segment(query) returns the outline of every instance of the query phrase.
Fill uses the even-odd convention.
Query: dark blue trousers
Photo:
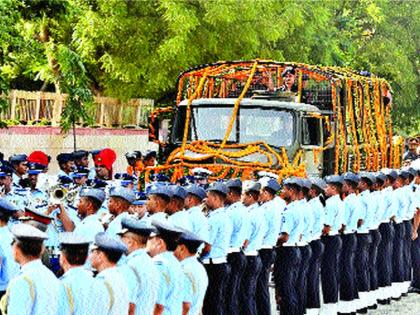
[[[322,259],[321,270],[321,274],[322,290],[324,299],[324,303],[338,303],[339,285],[339,263],[342,247],[342,242],[340,236],[336,235],[337,236],[323,236],[322,240],[325,246],[324,254]]]
[[[413,241],[412,241],[411,245],[412,261],[413,270],[412,275],[412,279],[411,286],[415,288],[420,289],[420,237],[417,237],[417,239]],[[418,230],[419,234],[420,232],[420,227]]]
[[[405,230],[404,224],[400,223],[396,224],[394,222],[395,235],[393,244],[393,248],[392,265],[393,273],[392,282],[404,282],[404,273],[403,250],[403,245]]]
[[[379,229],[382,239],[379,245],[378,250],[378,256],[377,260],[378,268],[378,285],[381,287],[387,287],[391,285],[392,281],[392,264],[394,232],[394,228],[392,223],[382,223],[379,227]]]
[[[379,286],[378,285],[378,266],[377,262],[378,254],[378,248],[382,238],[380,232],[377,230],[371,230],[370,232],[371,242],[369,252],[369,263],[370,285],[370,290],[377,290]]]
[[[341,236],[342,242],[343,244],[341,253],[340,274],[340,300],[345,301],[351,301],[357,298],[356,280],[355,265],[355,255],[357,243],[356,237],[354,233],[352,234],[345,234]]]
[[[239,296],[241,280],[246,267],[247,261],[246,257],[243,252],[236,252],[228,254],[227,260],[231,268],[231,271],[227,283],[226,306],[228,314],[235,315],[239,315]]]
[[[404,281],[411,281],[412,262],[411,251],[411,243],[412,229],[412,225],[411,221],[408,220],[403,222],[405,231],[404,229],[403,247],[403,251],[404,271]]]
[[[274,249],[259,249],[259,255],[261,259],[262,269],[258,278],[257,282],[256,299],[258,314],[261,315],[271,315],[271,307],[269,289],[269,276],[271,268],[275,260],[275,254],[276,254]]]
[[[370,287],[369,268],[369,248],[371,240],[369,234],[357,234],[357,246],[355,262],[356,270],[357,287],[359,292],[368,292]]]
[[[296,286],[297,280],[298,270],[301,258],[300,249],[297,247],[278,247],[276,250],[276,257],[274,274],[276,289],[279,295],[280,310],[281,314],[294,315],[300,315],[299,312],[297,290]]]
[[[229,264],[225,263],[220,264],[204,264],[206,271],[208,276],[209,282],[204,301],[203,306],[203,315],[222,315],[229,314],[225,306],[225,292],[227,292],[226,287],[226,280],[229,278],[230,268]]]
[[[308,245],[300,247],[301,257],[297,280],[298,303],[300,315],[305,313],[307,298],[306,291],[307,293],[307,277],[309,266],[309,262],[312,255],[312,251],[311,246]]]
[[[240,288],[241,314],[248,315],[257,315],[256,296],[256,289],[258,277],[261,271],[262,267],[261,260],[259,256],[246,256],[247,262],[242,278]]]
[[[306,307],[309,309],[319,309],[321,305],[320,300],[320,292],[319,288],[322,256],[324,251],[324,245],[321,240],[313,240],[310,244],[312,251],[312,255],[309,261],[309,265],[307,277],[307,300]]]

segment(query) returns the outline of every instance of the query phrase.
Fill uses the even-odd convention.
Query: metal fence
[[[17,90],[11,90],[9,94],[9,108],[0,114],[0,119],[7,120],[20,121],[21,123],[47,121],[53,125],[59,125],[62,109],[64,108],[66,100],[66,95],[62,94],[46,92],[33,92]],[[154,101],[151,99],[132,99],[126,102],[122,102],[118,99],[107,97],[95,97],[94,102],[95,106],[94,125],[100,127],[117,127],[126,126],[141,127],[147,126],[147,118],[149,114],[154,108]]]

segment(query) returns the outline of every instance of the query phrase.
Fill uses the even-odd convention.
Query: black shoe
[[[370,306],[367,308],[370,310],[375,310],[379,307],[377,306],[379,305],[375,304]]]
[[[397,298],[392,297],[392,300],[395,301],[400,301],[401,300],[401,296]]]
[[[357,310],[357,313],[362,314],[367,314],[368,310],[367,306],[366,308],[364,308]]]
[[[387,299],[381,299],[383,300],[378,300],[378,304],[383,305],[387,305],[388,303],[387,304]]]
[[[418,294],[420,293],[420,289],[419,288],[411,287],[408,289],[408,293],[418,293]]]
[[[352,315],[352,313],[344,313],[338,312],[338,314],[336,315]]]
[[[408,293],[402,293],[402,297],[407,297],[408,295]]]
[[[386,304],[389,305],[391,304],[391,298],[389,298],[385,301],[387,301]]]

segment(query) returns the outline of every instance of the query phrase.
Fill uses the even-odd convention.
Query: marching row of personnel
[[[385,304],[407,292],[411,279],[416,287],[419,281],[418,214],[420,199],[418,170],[385,170],[379,173],[346,174],[318,179],[287,178],[281,187],[275,178],[264,177],[257,181],[242,182],[238,179],[213,183],[205,190],[198,185],[182,186],[156,183],[148,190],[147,200],[138,199],[132,187],[119,186],[108,189],[81,187],[76,198],[66,205],[51,205],[46,192],[36,188],[38,172],[36,167],[28,171],[33,183],[29,192],[39,191],[45,197],[28,197],[28,190],[9,184],[13,176],[7,166],[0,169],[0,186],[10,185],[0,203],[2,270],[7,270],[0,282],[4,296],[3,300],[9,314],[85,314],[101,311],[105,314],[202,314],[271,314],[269,283],[272,270],[280,314],[348,314],[367,311],[379,302]],[[52,250],[50,258],[58,259],[59,268],[49,265],[57,274],[64,273],[59,281],[54,279],[41,262],[43,243]],[[27,207],[28,200],[39,207]],[[24,213],[25,225],[18,223]],[[52,299],[59,301],[54,310]],[[20,275],[16,265],[14,261],[21,265]],[[321,281],[323,302],[319,291]],[[98,274],[94,278],[89,270]],[[410,247],[414,248],[412,257]]]

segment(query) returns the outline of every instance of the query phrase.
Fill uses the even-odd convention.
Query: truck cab
[[[321,111],[315,106],[306,104],[280,100],[244,98],[240,104],[239,111],[234,121],[233,128],[227,143],[229,144],[250,143],[263,141],[278,152],[284,147],[290,160],[301,150],[303,155],[308,176],[320,176],[324,174],[323,152],[319,149],[324,145],[325,129],[320,118]],[[191,121],[188,133],[188,142],[199,140],[221,143],[224,136],[231,117],[236,98],[202,98],[194,100],[191,104]],[[174,114],[168,141],[170,145],[166,147],[169,152],[182,145],[188,101],[184,100],[178,105]],[[259,154],[253,154],[240,159],[244,161],[256,161],[265,162],[266,156]],[[196,155],[195,153],[186,151],[185,155]]]

